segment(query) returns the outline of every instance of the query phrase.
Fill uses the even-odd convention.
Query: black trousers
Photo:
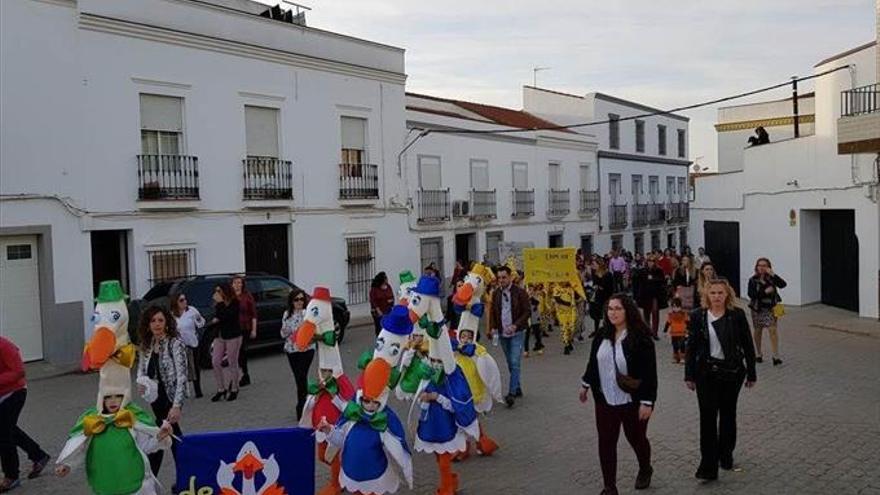
[[[743,382],[744,376],[735,381],[723,380],[713,373],[707,371],[697,378],[696,385],[700,419],[700,445],[701,455],[700,470],[709,473],[717,473],[720,460],[732,462],[737,433],[736,416],[737,401]]]
[[[540,324],[532,324],[529,328],[525,333],[524,340],[524,351],[529,352],[529,347],[530,335],[534,335],[535,341],[535,345],[533,350],[537,351],[544,348],[542,341],[543,335],[543,331]]]
[[[648,421],[641,421],[638,416],[640,404],[635,402],[617,406],[612,406],[606,403],[604,399],[598,398],[595,402],[595,411],[600,462],[605,488],[616,487],[617,461],[617,446],[621,425],[626,438],[636,455],[640,470],[647,470],[651,465],[651,447],[646,435]]]
[[[194,374],[193,379],[193,388],[196,396],[202,396],[201,383],[201,370],[199,357],[200,347],[198,346],[196,347],[188,347],[188,349],[191,353],[191,357],[193,361]]]
[[[48,455],[39,445],[17,426],[17,422],[26,400],[27,389],[21,389],[14,392],[0,404],[0,465],[6,478],[14,480],[19,478],[19,461],[17,448],[21,448],[32,462],[39,461]]]
[[[156,425],[161,427],[162,423],[166,418],[173,404],[168,400],[164,385],[159,379],[159,384],[158,397],[151,405],[156,421]],[[164,456],[164,450],[159,451],[149,454],[148,457],[153,474],[158,476]],[[182,437],[182,432],[178,422],[172,425],[173,434],[179,438]],[[176,462],[178,442],[176,439],[172,439],[172,454]]]
[[[301,418],[303,409],[308,395],[308,373],[316,351],[312,349],[304,352],[299,352],[287,353],[288,362],[295,379],[297,396],[296,413],[297,421]]]

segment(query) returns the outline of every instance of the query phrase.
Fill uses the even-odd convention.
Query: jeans
[[[524,331],[518,331],[511,337],[500,336],[499,342],[505,355],[510,375],[509,390],[509,395],[514,395],[517,391],[521,389],[520,374],[524,340]]]
[[[39,445],[17,426],[18,419],[26,400],[27,389],[23,388],[14,392],[0,404],[0,460],[2,460],[2,467],[5,477],[13,480],[19,478],[19,461],[17,448],[21,448],[32,462],[39,461],[48,455]]]

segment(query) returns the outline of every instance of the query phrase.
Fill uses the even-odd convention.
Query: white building
[[[786,304],[800,305],[819,302],[850,309],[868,317],[878,317],[878,275],[880,268],[880,214],[878,210],[878,173],[880,145],[880,89],[878,85],[878,57],[876,41],[819,62],[813,70],[817,74],[841,67],[845,68],[815,79],[815,95],[800,99],[799,112],[805,106],[799,137],[794,137],[792,100],[724,108],[719,111],[718,140],[720,173],[703,176],[695,180],[695,199],[691,205],[692,245],[705,245],[719,272],[728,277],[743,292],[758,257],[770,257],[774,270],[789,282],[782,295]],[[731,130],[751,128],[763,124],[770,133],[771,143],[747,148],[746,135],[730,134]],[[783,124],[779,127],[767,127],[768,120]]]
[[[406,94],[407,125],[415,142],[402,159],[404,176],[413,206],[409,227],[417,239],[423,268],[433,261],[445,276],[451,276],[456,261],[483,260],[498,263],[498,244],[503,241],[529,242],[538,247],[578,246],[590,253],[598,222],[599,204],[595,138],[591,135],[562,130],[545,130],[498,134],[469,134],[455,131],[504,130],[542,128],[558,125],[522,111],[487,105],[415,94]],[[434,132],[421,137],[416,137],[423,129]]]
[[[189,274],[264,271],[285,275],[307,290],[320,283],[347,299],[354,313],[365,313],[368,285],[378,266],[392,273],[418,265],[418,255],[408,244],[407,209],[389,199],[404,197],[395,164],[404,136],[404,50],[262,16],[268,6],[246,0],[24,0],[0,2],[0,45],[3,67],[0,83],[0,166],[0,263],[2,332],[17,341],[26,358],[68,363],[79,358],[98,281],[118,277],[132,297],[141,297],[156,279]]]
[[[677,250],[689,245],[688,232],[688,118],[674,114],[641,116],[661,112],[654,108],[601,93],[591,93],[581,96],[525,86],[523,99],[525,111],[555,122],[568,125],[590,122],[611,121],[607,124],[577,128],[577,132],[588,132],[596,135],[598,142],[597,174],[601,197],[600,224],[594,247],[596,252],[605,253],[620,247],[636,252],[669,248]]]

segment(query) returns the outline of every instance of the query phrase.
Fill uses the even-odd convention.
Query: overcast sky
[[[403,0],[298,0],[313,8],[307,18],[309,25],[404,48],[406,53],[407,90],[522,109],[522,84],[532,84],[532,67],[547,66],[552,68],[538,74],[538,86],[578,94],[599,91],[665,109],[748,90],[786,80],[793,75],[808,75],[817,61],[875,38],[875,0],[673,0],[546,0],[530,2],[497,0],[450,0],[443,2]],[[690,158],[714,169],[716,161],[714,122],[715,109],[686,112],[691,118]],[[769,94],[768,99],[791,95],[788,90]]]

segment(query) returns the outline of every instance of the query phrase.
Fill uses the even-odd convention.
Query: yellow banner
[[[582,299],[586,297],[576,267],[576,248],[529,248],[523,250],[525,283],[554,283],[569,282]]]

